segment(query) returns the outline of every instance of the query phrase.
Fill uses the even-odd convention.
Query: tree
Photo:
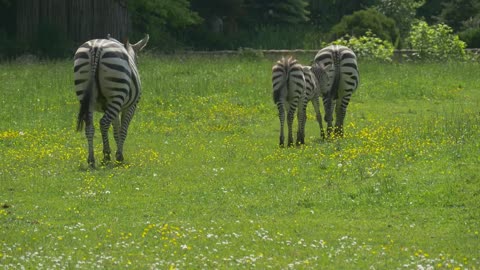
[[[366,10],[362,10],[355,12],[351,15],[344,16],[341,21],[332,28],[331,33],[331,39],[337,39],[347,34],[347,35],[359,37],[365,35],[369,31],[370,31],[382,40],[386,40],[395,45],[398,45],[399,35],[398,29],[396,28],[395,21],[378,12],[376,9],[371,8]]]
[[[202,21],[199,15],[190,9],[190,4],[188,0],[128,0],[128,7],[132,23],[133,33],[133,38],[138,38],[145,33],[149,33],[151,37],[149,43],[152,48],[164,49],[168,50],[176,48],[178,46],[178,39],[176,35],[188,26],[197,24]]]
[[[258,25],[263,25],[267,24],[271,25],[286,24],[294,24],[303,23],[309,20],[309,12],[307,8],[308,4],[308,0],[279,0],[275,1],[263,0],[246,0],[245,5],[249,15],[249,20],[251,24]]]
[[[441,22],[446,24],[453,28],[455,31],[459,31],[465,29],[465,25],[468,25],[468,21],[474,19],[478,20],[480,16],[480,2],[477,0],[450,0],[450,1],[443,3],[443,8],[437,19],[438,22]]]
[[[422,6],[425,2],[425,0],[380,0],[376,6],[376,7],[380,12],[389,18],[392,18],[396,23],[397,28],[398,26],[401,41],[405,39],[410,31],[413,22],[416,16],[416,12],[418,8]]]
[[[356,11],[369,8],[376,3],[376,0],[309,0],[310,18],[313,24],[324,29],[330,29],[333,25],[337,23],[346,15],[350,15]]]
[[[424,5],[418,8],[417,12],[417,16],[423,20],[430,24],[437,22],[437,19],[436,19],[441,12],[443,8],[443,4],[450,0],[426,0]]]

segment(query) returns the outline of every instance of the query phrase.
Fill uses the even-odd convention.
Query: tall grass
[[[86,142],[84,135],[74,131],[78,103],[74,94],[71,61],[25,65],[7,63],[0,66],[1,91],[0,130],[0,266],[7,269],[28,268],[131,268],[228,269],[233,268],[374,269],[476,269],[480,267],[479,239],[480,215],[478,199],[479,190],[480,81],[478,64],[466,63],[432,64],[390,64],[360,63],[361,85],[353,97],[347,113],[344,139],[321,141],[313,110],[309,106],[305,147],[278,149],[278,121],[271,95],[271,67],[275,60],[263,58],[162,56],[141,58],[139,65],[144,89],[138,112],[133,119],[125,147],[126,164],[120,165],[111,164],[89,171],[86,162]],[[97,126],[96,152],[101,153],[101,142]]]

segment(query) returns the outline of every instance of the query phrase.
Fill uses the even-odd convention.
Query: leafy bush
[[[369,30],[381,39],[388,41],[396,46],[399,41],[399,31],[394,20],[387,17],[374,9],[368,9],[355,12],[351,15],[344,16],[339,23],[334,26],[331,31],[331,38],[335,39],[344,35],[359,36],[365,35]]]
[[[346,36],[340,39],[334,41],[332,44],[343,45],[348,47],[352,49],[355,53],[359,59],[378,60],[390,62],[392,58],[394,50],[394,46],[388,41],[383,40],[379,38],[374,34],[370,31],[367,31],[364,36],[358,37],[360,38]]]
[[[425,21],[420,21],[413,25],[408,39],[412,49],[418,51],[413,55],[421,59],[437,60],[458,59],[465,59],[466,55],[465,50],[466,44],[459,39],[458,35],[454,35],[452,28],[444,24],[440,24],[429,26]]]

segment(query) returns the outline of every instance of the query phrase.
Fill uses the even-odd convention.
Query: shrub
[[[453,30],[448,25],[442,24],[438,24],[430,27],[425,21],[420,21],[413,25],[408,39],[412,49],[418,51],[413,55],[421,59],[437,60],[458,59],[465,59],[466,57],[465,49],[466,45],[465,42],[461,41],[458,36],[453,34]]]
[[[348,47],[352,49],[355,53],[359,59],[378,60],[390,62],[392,58],[394,50],[394,46],[388,41],[383,40],[379,38],[374,34],[370,31],[367,31],[364,36],[360,36],[359,38],[346,36],[331,43],[334,44],[343,45]]]
[[[396,46],[399,41],[399,31],[396,26],[394,20],[387,17],[374,9],[368,9],[355,12],[351,15],[344,16],[339,23],[334,26],[331,31],[331,36],[332,40],[346,35],[357,36],[365,35],[369,30],[382,40],[388,41]]]

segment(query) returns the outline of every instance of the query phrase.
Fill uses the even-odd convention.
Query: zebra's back
[[[136,56],[148,43],[149,37],[147,33],[144,38],[135,44],[131,44],[127,41],[124,45],[112,38],[90,40],[79,47],[74,56],[74,79],[75,89],[80,105],[77,121],[77,130],[81,131],[85,124],[85,133],[88,144],[88,156],[87,161],[91,167],[95,167],[95,159],[93,141],[95,129],[93,122],[93,115],[95,110],[105,113],[100,120],[100,130],[102,134],[104,162],[108,162],[112,159],[108,133],[111,125],[113,125],[114,138],[117,145],[115,156],[118,163],[124,161],[123,148],[130,122],[135,112],[141,91],[140,79],[135,62]]]
[[[272,68],[272,75],[273,97],[274,102],[277,104],[280,102],[285,102],[292,103],[296,99],[300,98],[304,93],[305,82],[305,78],[303,72],[303,67],[294,59],[290,57],[286,58],[282,57]]]
[[[277,106],[280,123],[280,146],[284,146],[284,129],[285,111],[287,111],[288,141],[289,146],[293,145],[293,123],[295,111],[299,107],[298,121],[297,144],[303,143],[303,135],[301,131],[304,121],[304,117],[299,113],[303,111],[302,107],[305,94],[305,79],[302,66],[296,60],[291,57],[287,58],[283,57],[272,68],[272,77],[273,99]]]
[[[357,89],[359,82],[359,75],[357,62],[355,53],[347,47],[339,45],[331,45],[320,50],[316,55],[314,59],[314,63],[324,68],[328,75],[328,82],[327,86],[331,95],[336,99],[337,98],[344,95],[344,91],[348,92],[351,94]]]
[[[315,70],[324,70],[327,75],[326,78],[327,91],[323,96],[323,101],[325,109],[325,120],[327,123],[327,136],[330,136],[332,131],[339,136],[343,136],[343,125],[346,114],[347,108],[353,93],[357,89],[359,82],[359,74],[356,56],[352,50],[344,46],[338,45],[331,45],[320,50],[315,57],[313,66]],[[335,127],[333,127],[333,113],[335,109]],[[318,80],[319,75],[315,74]]]
[[[90,84],[92,84],[92,101],[96,104],[95,109],[104,112],[107,108],[107,104],[110,104],[109,109],[116,111],[111,114],[117,114],[122,110],[137,102],[140,96],[141,86],[138,72],[133,59],[127,52],[124,45],[113,39],[95,39],[84,43],[76,52],[74,58],[74,71],[75,87],[78,100],[82,101]]]

